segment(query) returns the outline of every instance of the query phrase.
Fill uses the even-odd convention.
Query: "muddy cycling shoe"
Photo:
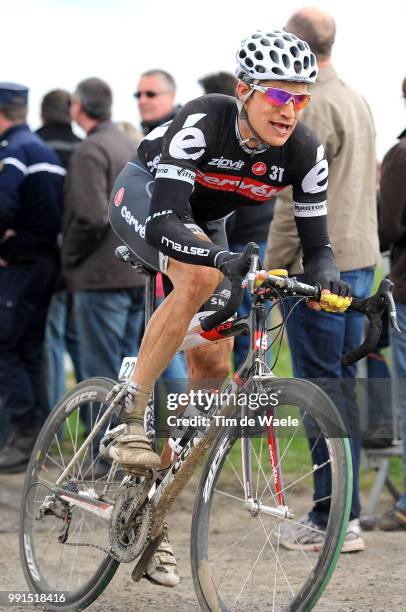
[[[161,586],[172,588],[178,584],[180,580],[177,568],[177,563],[170,543],[167,537],[165,537],[154,554],[145,572],[144,577],[152,583]]]
[[[143,473],[149,469],[160,468],[160,456],[152,450],[150,441],[145,434],[143,425],[136,422],[133,423],[124,423],[111,430],[105,435],[101,441],[99,450],[102,457],[112,459],[118,463],[125,470],[136,474]]]

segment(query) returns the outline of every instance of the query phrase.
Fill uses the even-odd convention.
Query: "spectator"
[[[261,260],[264,258],[269,227],[272,219],[275,199],[269,201],[267,206],[256,206],[252,205],[243,207],[235,211],[227,220],[226,229],[230,250],[236,252],[242,252],[248,242],[253,241],[259,245]],[[206,75],[198,81],[204,90],[205,94],[218,93],[235,96],[237,80],[233,74],[226,72],[220,72]],[[249,337],[241,335],[234,338],[234,358],[235,366],[238,367],[248,352],[249,344]],[[238,316],[243,316],[249,313],[251,299],[246,291],[243,302],[238,311]],[[267,305],[268,311],[271,305]]]
[[[167,71],[154,69],[143,73],[140,78],[137,91],[133,94],[138,101],[138,107],[141,118],[141,125],[144,135],[146,135],[158,126],[173,119],[181,106],[174,106],[174,102],[176,91],[176,84],[174,79]]]
[[[112,93],[109,86],[101,79],[90,78],[80,82],[72,99],[71,116],[86,132],[87,137],[77,148],[71,158],[65,189],[62,256],[64,272],[69,290],[73,292],[74,306],[79,340],[80,362],[83,377],[102,376],[116,379],[123,356],[133,354],[134,348],[140,345],[139,330],[143,313],[144,281],[143,277],[117,259],[114,254],[115,248],[121,244],[109,225],[107,207],[114,181],[123,167],[135,153],[135,144],[111,122]]]
[[[67,91],[57,89],[49,92],[44,96],[41,105],[41,113],[42,127],[37,130],[37,134],[55,151],[60,159],[63,166],[67,168],[72,154],[81,140],[72,130],[70,114],[71,96]]]
[[[121,121],[116,123],[117,127],[125,134],[134,141],[137,146],[140,142],[142,138],[141,132],[130,122],[125,121]]]
[[[0,83],[0,326],[0,399],[11,424],[11,431],[0,453],[0,472],[5,473],[24,471],[29,460],[42,420],[40,395],[41,357],[48,308],[58,269],[57,236],[60,230],[61,218],[62,183],[65,173],[55,153],[36,135],[31,132],[26,123],[28,94],[27,87],[11,83]]]
[[[76,379],[78,383],[82,378],[80,368],[76,325],[73,312],[71,295],[67,291],[61,272],[55,291],[52,297],[48,313],[43,356],[43,374],[42,391],[45,416],[49,413],[66,391],[65,374],[65,349],[69,354],[73,363]],[[45,94],[41,104],[41,111],[42,127],[36,132],[56,152],[66,170],[71,156],[81,140],[72,130],[70,114],[71,96],[67,91],[57,89]]]
[[[331,62],[331,52],[335,37],[335,25],[332,17],[318,9],[309,7],[298,10],[288,21],[286,29],[307,41],[316,56],[320,71],[312,92],[312,101],[302,115],[303,122],[316,132],[324,148],[329,165],[328,206],[328,218],[329,234],[342,279],[350,284],[355,295],[362,298],[370,294],[374,274],[373,269],[379,259],[376,206],[376,164],[374,127],[369,108],[363,98],[338,77]],[[359,471],[361,439],[359,431],[359,416],[355,396],[356,366],[342,367],[341,356],[360,344],[363,331],[363,317],[350,312],[340,315],[313,312],[300,302],[289,317],[287,325],[294,375],[301,378],[317,379],[334,401],[345,423],[349,437],[353,466],[353,492],[349,526],[343,545],[342,552],[358,551],[366,548],[360,527]],[[275,215],[270,230],[266,265],[273,268],[281,266],[302,280],[301,252],[292,212],[293,204],[291,198],[276,200]],[[309,515],[301,520],[280,543],[289,548],[311,548],[323,538],[322,531],[328,520],[331,494],[330,469],[328,465],[314,473],[314,505]],[[327,457],[325,439],[310,440],[314,464],[322,466]],[[319,155],[323,158],[322,146]]]
[[[236,90],[237,80],[235,76],[228,72],[219,72],[217,73],[212,73],[205,76],[198,80],[199,85],[203,88],[205,94],[220,93],[227,95],[234,96],[236,95]]]
[[[379,227],[381,241],[390,248],[391,269],[390,276],[394,283],[394,295],[401,334],[391,330],[391,340],[394,368],[396,379],[396,391],[395,400],[399,411],[400,431],[402,437],[404,450],[403,459],[404,481],[404,491],[393,509],[384,514],[377,523],[380,529],[387,531],[406,530],[406,129],[399,135],[399,141],[386,155],[382,163],[381,176],[381,199]],[[402,83],[403,98],[406,99],[406,77]]]
[[[149,70],[141,75],[138,86],[138,90],[134,95],[138,100],[138,106],[142,122],[141,124],[144,136],[154,129],[174,118],[180,107],[174,105],[174,101],[176,92],[176,84],[174,79],[168,72],[161,70]],[[181,393],[184,388],[184,381],[186,378],[186,369],[183,354],[177,353],[172,360],[166,370],[162,373],[161,378],[167,382],[170,381],[170,392],[177,393]],[[158,273],[156,287],[157,306],[164,300],[164,293],[162,275]],[[166,282],[168,292],[171,290],[170,283]]]

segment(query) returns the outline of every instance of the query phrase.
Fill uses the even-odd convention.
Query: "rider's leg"
[[[125,405],[119,417],[121,423],[127,424],[127,431],[118,437],[109,450],[110,456],[126,469],[136,472],[160,465],[160,457],[151,450],[149,441],[145,434],[143,426],[144,413],[154,382],[165,369],[182,342],[192,318],[201,304],[206,302],[223,277],[222,273],[213,268],[184,264],[174,260],[170,260],[167,272],[174,288],[170,295],[159,307],[149,322],[142,342],[136,368],[132,378],[132,386],[128,387],[132,397],[127,395]]]
[[[210,345],[196,348],[186,352],[185,357],[188,373],[188,390],[196,390],[208,388],[218,390],[229,374],[231,358],[233,347],[233,338],[232,338]],[[173,452],[168,443],[169,442],[165,442],[161,455],[161,463],[160,467],[163,469],[167,468],[173,460]],[[175,414],[182,411],[178,410]]]
[[[190,322],[202,303],[207,301],[223,277],[222,273],[217,269],[186,264],[170,259],[167,274],[173,285],[173,290],[155,312],[147,326],[132,379],[135,384],[152,387],[155,381],[170,362],[186,335]]]

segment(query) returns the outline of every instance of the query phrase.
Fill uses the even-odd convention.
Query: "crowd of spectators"
[[[97,375],[116,379],[123,356],[136,354],[143,334],[145,277],[117,260],[113,252],[120,242],[110,226],[107,211],[112,186],[123,166],[134,157],[140,139],[176,115],[176,83],[168,71],[153,69],[140,75],[135,95],[141,120],[140,131],[132,123],[111,121],[113,94],[108,84],[96,77],[81,81],[73,93],[56,89],[44,95],[41,107],[42,127],[34,134],[27,125],[28,88],[12,83],[0,83],[0,421],[3,437],[0,452],[0,474],[24,471],[41,424],[66,391],[66,354],[70,356],[76,381]],[[395,297],[401,329],[406,330],[406,130],[383,160],[380,185],[379,236],[377,219],[375,133],[371,111],[363,97],[339,78],[331,62],[336,27],[331,17],[315,9],[301,9],[290,18],[285,29],[307,41],[317,57],[320,73],[312,92],[312,101],[302,117],[305,124],[317,132],[329,163],[329,234],[342,277],[351,284],[357,297],[370,294],[379,257],[379,243],[391,253],[391,277],[395,283]],[[348,538],[348,550],[363,550],[364,543],[359,527],[360,504],[358,479],[361,442],[355,393],[356,367],[341,367],[341,355],[361,343],[363,319],[358,316],[314,312],[299,303],[288,320],[288,333],[294,376],[324,379],[327,391],[333,397],[350,432],[354,479],[351,513],[352,537]],[[285,193],[263,206],[241,208],[228,219],[228,236],[231,250],[241,251],[250,239],[258,243],[267,268],[284,268],[300,278],[302,272],[300,247],[294,221],[292,195]],[[315,482],[315,505],[305,524],[323,528],[328,516],[328,477],[319,472]],[[234,95],[236,80],[232,74],[221,72],[199,78],[203,93]],[[394,371],[399,382],[406,378],[406,335],[391,334]],[[393,509],[380,520],[381,529],[406,529],[406,491]],[[406,389],[399,383],[396,397],[406,458]],[[183,356],[178,354],[162,377],[183,382],[187,375]],[[235,366],[243,359],[248,346],[241,336],[235,340]],[[323,464],[325,449],[320,441],[312,451],[315,464]],[[164,300],[161,275],[157,277],[157,300]],[[72,122],[81,127],[85,135],[82,140],[72,129]],[[302,544],[300,526],[290,545]],[[402,90],[406,98],[406,78]]]

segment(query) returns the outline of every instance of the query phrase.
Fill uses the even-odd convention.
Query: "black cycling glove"
[[[306,281],[311,284],[318,284],[321,289],[328,289],[333,294],[345,297],[351,295],[351,286],[340,278],[340,274],[336,264],[334,256],[331,247],[323,246],[312,250],[312,252],[306,255],[303,259],[304,272]]]

